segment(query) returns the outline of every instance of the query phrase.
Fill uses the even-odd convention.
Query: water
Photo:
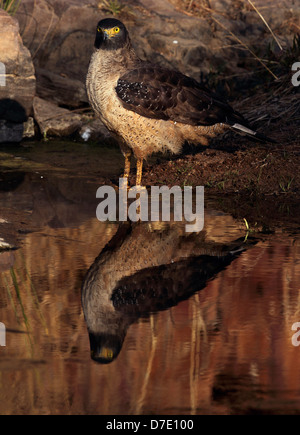
[[[185,233],[183,223],[147,223],[136,225],[99,222],[95,219],[97,179],[63,171],[48,171],[42,166],[30,171],[15,165],[9,183],[7,177],[0,194],[0,209],[30,214],[32,232],[21,231],[20,250],[0,252],[0,321],[6,325],[6,347],[0,347],[0,414],[152,414],[159,415],[281,413],[300,414],[300,391],[299,348],[292,344],[292,325],[300,320],[299,282],[300,278],[299,234],[293,230],[279,229],[273,234],[247,234],[242,219],[238,220],[219,209],[214,202],[207,201],[204,232],[190,235]],[[81,298],[82,285],[84,289],[83,304]],[[102,252],[109,241],[109,248]]]

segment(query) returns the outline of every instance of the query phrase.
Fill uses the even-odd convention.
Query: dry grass
[[[223,49],[236,49],[248,52],[251,58],[261,65],[257,69],[257,71],[265,70],[274,80],[278,80],[280,75],[280,70],[278,74],[278,65],[282,63],[280,58],[274,58],[275,48],[264,44],[261,49],[252,47],[251,41],[238,33],[231,30],[224,22],[228,21],[232,22],[240,19],[240,13],[253,10],[257,16],[257,20],[263,22],[267,30],[271,35],[274,42],[274,46],[279,47],[280,51],[280,56],[283,58],[287,57],[292,47],[287,44],[284,48],[274,29],[272,29],[262,11],[255,4],[252,0],[242,0],[232,1],[232,7],[225,12],[220,10],[212,9],[208,0],[170,0],[178,10],[188,15],[204,17],[212,26],[214,31],[221,29],[225,31],[229,42],[224,45]],[[282,28],[287,33],[297,32],[300,29],[291,17],[282,24]],[[294,59],[298,59],[297,55],[297,51],[294,50]]]
[[[257,123],[268,120],[268,124],[276,122],[277,126],[281,125],[292,124],[295,122],[300,120],[299,111],[299,92],[292,87],[289,76],[286,76],[273,86],[273,91],[266,96],[264,91],[255,93],[256,95],[248,97],[236,105],[237,106],[243,107],[247,107],[247,115],[249,120]],[[262,96],[264,97],[262,105]]]
[[[21,1],[22,0],[0,0],[0,8],[4,10],[8,13],[13,16],[17,11],[20,5]]]

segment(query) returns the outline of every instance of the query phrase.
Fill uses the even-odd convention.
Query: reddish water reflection
[[[117,231],[117,225],[100,223],[94,219],[88,219],[73,228],[51,228],[47,225],[40,231],[26,235],[22,249],[0,255],[0,320],[7,326],[7,346],[0,348],[0,414],[190,414],[271,413],[300,413],[300,391],[299,348],[292,345],[292,324],[300,320],[300,291],[299,237],[281,233],[268,236],[240,255],[201,290],[170,309],[153,314],[130,325],[120,355],[109,365],[99,365],[91,360],[87,329],[81,308],[80,288],[86,272],[101,250]],[[229,244],[245,234],[241,223],[235,221],[229,216],[212,212],[206,220],[205,235],[207,243]],[[151,231],[162,231],[158,223]]]

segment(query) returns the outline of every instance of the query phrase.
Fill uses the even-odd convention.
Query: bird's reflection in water
[[[205,232],[186,234],[184,222],[135,224],[127,222],[120,225],[116,234],[96,259],[87,274],[82,287],[82,301],[85,318],[89,334],[92,359],[100,363],[109,363],[119,356],[128,327],[138,319],[157,311],[164,310],[175,305],[205,287],[207,282],[232,262],[251,242],[244,243],[244,239],[237,239],[231,243],[223,244],[206,241]]]

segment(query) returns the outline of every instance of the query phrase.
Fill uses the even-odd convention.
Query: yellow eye
[[[101,28],[98,27],[97,30],[99,32],[101,32]]]
[[[120,32],[120,28],[119,27],[115,27],[114,30],[115,33],[119,33]]]

